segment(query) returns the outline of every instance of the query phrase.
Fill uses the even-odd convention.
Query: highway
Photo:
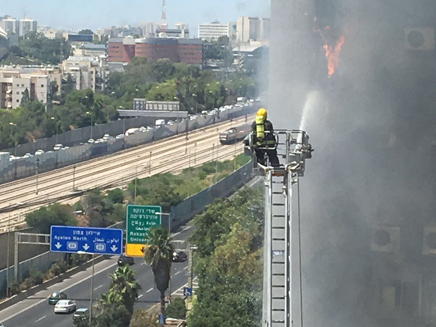
[[[53,291],[64,291],[70,299],[76,300],[77,308],[84,307],[89,307],[90,298],[91,272],[91,267],[86,270],[78,273],[62,282],[52,286],[0,312],[0,322],[4,323],[5,327],[44,327],[48,326],[53,327],[60,327],[73,326],[72,314],[54,314],[52,305],[48,305],[47,298]],[[143,263],[143,258],[135,258],[135,264],[130,267],[136,272],[136,279],[142,288],[138,301],[135,305],[135,309],[144,309],[149,308],[160,301],[160,292],[155,288],[154,281],[154,277],[150,267]],[[94,285],[94,303],[97,301],[100,295],[108,290],[110,279],[108,275],[117,268],[116,257],[95,264]],[[173,263],[172,268],[172,286],[173,294],[187,283],[187,262]],[[172,234],[174,240],[186,240],[191,234],[192,228],[188,226],[180,227],[179,232]]]
[[[197,166],[212,160],[225,160],[232,159],[243,151],[240,143],[233,145],[220,145],[218,138],[219,132],[241,124],[245,122],[245,116],[234,120],[208,126],[189,133],[189,137],[186,141],[186,133],[122,151],[112,155],[101,157],[41,174],[31,177],[7,183],[1,185],[0,196],[0,233],[8,228],[22,225],[25,218],[25,214],[49,203],[61,202],[68,198],[69,203],[78,201],[79,197],[73,190],[85,190],[95,188],[123,187],[136,177],[142,178],[159,173],[169,172],[178,173],[186,168]]]

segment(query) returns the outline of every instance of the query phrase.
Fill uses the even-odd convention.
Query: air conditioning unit
[[[426,226],[428,227],[424,227],[423,244],[423,254],[426,255],[436,254],[436,226]]]
[[[434,50],[435,48],[435,27],[429,28],[405,28],[405,35],[406,49],[409,50],[421,51]]]
[[[399,252],[400,248],[400,227],[382,226],[377,226],[372,229],[371,240],[371,250],[381,252]]]

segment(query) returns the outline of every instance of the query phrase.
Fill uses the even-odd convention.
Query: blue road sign
[[[161,315],[158,315],[159,324],[164,325],[165,323],[165,316],[160,314]]]
[[[123,229],[83,227],[63,226],[51,226],[50,241],[50,252],[56,252],[71,253],[84,252],[105,255],[121,255],[123,251]]]
[[[192,288],[186,287],[184,287],[183,292],[184,296],[192,296]]]

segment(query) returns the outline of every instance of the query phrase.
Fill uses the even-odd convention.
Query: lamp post
[[[38,181],[39,165],[40,161],[38,157],[36,160],[36,195],[38,195]]]
[[[197,109],[198,101],[197,94],[192,94],[192,96],[196,98],[195,105],[195,112],[197,116]]]
[[[17,154],[17,141],[15,137],[14,144],[14,156],[18,155]],[[18,125],[12,122],[9,122],[9,125],[12,126],[16,126]],[[12,138],[12,132],[13,130],[11,126],[11,128],[11,140]]]
[[[9,210],[8,217],[8,222],[7,247],[7,262],[6,281],[6,297],[10,296],[9,295],[9,271],[10,245],[10,222],[11,218],[10,216],[10,212]],[[9,207],[11,207],[11,204],[9,204]]]
[[[92,256],[92,272],[91,283],[90,298],[89,317],[89,326],[91,327],[92,325],[92,306],[93,302],[94,280],[94,261],[95,257],[94,253],[87,252],[83,251],[78,251],[77,254],[91,254]]]
[[[88,116],[89,114],[91,119],[90,130],[90,137],[92,140],[93,136],[93,128],[92,113],[88,111],[86,113]]]
[[[59,126],[58,122],[55,122],[56,126],[56,145],[58,142],[58,130]],[[55,117],[50,117],[51,120],[55,120]]]
[[[73,183],[72,187],[72,191],[75,192],[76,188],[75,187],[75,173],[76,165],[73,165],[73,176],[72,185]]]

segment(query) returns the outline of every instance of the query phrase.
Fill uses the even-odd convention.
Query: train
[[[238,142],[239,141],[241,141],[250,133],[251,129],[251,125],[250,123],[246,123],[244,124],[230,128],[224,131],[219,134],[219,139],[220,143],[224,145],[227,144],[234,144]]]

